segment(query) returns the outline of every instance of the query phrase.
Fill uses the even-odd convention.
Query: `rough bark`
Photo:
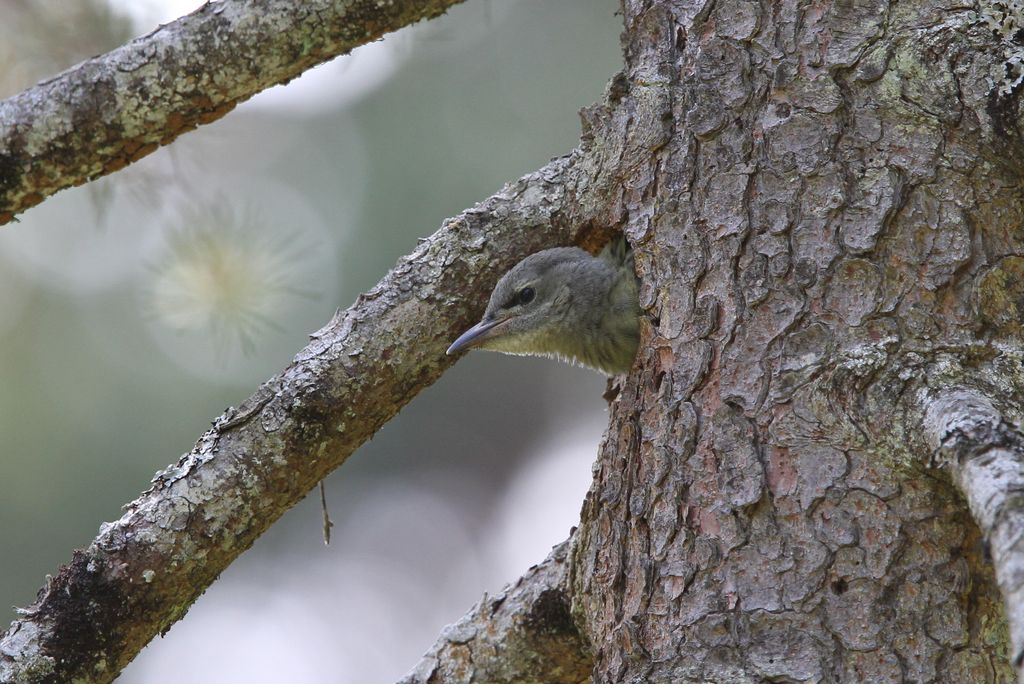
[[[1016,516],[988,520],[996,504],[976,487],[995,451],[943,469],[929,467],[953,417],[926,413],[920,399],[939,386],[976,388],[998,367],[1002,383],[981,393],[999,409],[977,420],[1019,415],[1024,402],[1020,365],[1024,232],[1018,87],[1003,87],[1006,44],[992,34],[977,8],[926,0],[797,2],[625,0],[626,69],[607,105],[589,112],[589,129],[619,187],[617,220],[635,246],[649,324],[634,371],[620,387],[573,548],[573,612],[594,648],[595,682],[987,682],[1012,680],[1005,614],[982,536],[993,549],[1012,616],[1020,610]],[[1008,448],[999,458],[1016,478],[1020,454]],[[957,485],[967,494],[983,527],[974,524]],[[1017,490],[1008,485],[1001,494],[1012,504]]]
[[[587,202],[571,193],[578,171],[570,158],[561,158],[454,219],[404,259],[376,286],[314,335],[311,342],[282,373],[268,381],[240,407],[227,411],[180,461],[158,474],[151,489],[129,504],[121,519],[103,526],[95,540],[50,578],[36,600],[0,638],[0,682],[109,682],[154,635],[165,632],[218,575],[290,506],[294,505],[451,363],[444,349],[465,326],[479,318],[490,289],[503,272],[528,253],[558,243],[586,241],[580,221],[563,222]]]
[[[0,226],[57,191],[117,171],[198,126],[216,120],[259,91],[294,78],[307,69],[418,20],[437,16],[461,0],[220,0],[102,56],[93,58],[0,103]]]
[[[570,615],[567,562],[568,544],[564,543],[555,548],[544,562],[532,568],[514,584],[492,597],[486,596],[461,620],[447,627],[419,664],[398,684],[440,684],[444,682],[458,682],[466,684],[580,684],[587,681],[593,665],[586,646]]]

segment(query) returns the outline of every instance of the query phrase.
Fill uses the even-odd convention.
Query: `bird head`
[[[557,355],[572,343],[573,301],[578,300],[577,291],[581,285],[579,278],[583,266],[593,259],[587,252],[574,246],[545,250],[527,257],[502,277],[494,288],[484,315],[480,322],[463,333],[448,349],[448,355],[471,347],[516,354]]]

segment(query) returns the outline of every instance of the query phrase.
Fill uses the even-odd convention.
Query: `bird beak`
[[[493,336],[488,334],[506,320],[498,319],[485,319],[467,330],[454,341],[447,350],[446,354],[451,355],[459,351],[473,347]]]

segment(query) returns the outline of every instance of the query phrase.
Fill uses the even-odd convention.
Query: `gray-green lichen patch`
[[[986,25],[1002,43],[1005,73],[995,84],[998,94],[1006,96],[1011,95],[1024,81],[1024,0],[981,0],[979,4],[981,16]]]
[[[1024,257],[1009,256],[1002,259],[978,278],[975,284],[974,298],[979,314],[991,333],[998,337],[1019,339],[1024,338],[1024,264]]]

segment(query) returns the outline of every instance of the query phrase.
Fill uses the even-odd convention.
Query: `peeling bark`
[[[81,184],[125,167],[186,132],[220,118],[244,100],[273,85],[286,82],[314,66],[421,19],[434,17],[463,0],[303,0],[223,0],[213,3],[106,54],[84,62],[0,103],[0,226],[61,189]]]
[[[444,354],[448,342],[481,313],[488,294],[501,274],[528,253],[557,244],[585,241],[587,234],[569,225],[587,201],[572,194],[578,172],[570,158],[561,158],[447,223],[346,311],[338,313],[282,373],[267,382],[238,408],[228,410],[182,459],[157,475],[151,489],[129,504],[120,520],[102,526],[96,539],[50,578],[35,601],[0,638],[0,682],[110,682],[152,637],[167,630],[218,575],[287,509],[296,503],[453,362]]]
[[[458,622],[445,628],[438,641],[424,656],[422,661],[398,684],[579,684],[588,681],[592,666],[587,647],[570,616],[567,567],[568,543],[556,547],[543,563],[530,569],[522,578],[493,597],[487,596]]]

